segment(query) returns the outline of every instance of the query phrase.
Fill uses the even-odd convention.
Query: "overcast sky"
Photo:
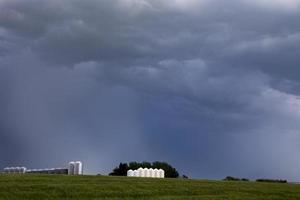
[[[219,179],[229,175],[250,178],[279,178],[300,181],[300,0],[86,0],[0,0],[0,167],[13,166],[24,166],[32,168],[60,167],[73,160],[84,161],[85,172],[107,174],[120,162],[137,161],[167,161],[189,177]]]

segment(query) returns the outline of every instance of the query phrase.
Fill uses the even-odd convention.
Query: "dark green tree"
[[[145,161],[141,163],[141,167],[144,168],[151,168],[152,166],[153,165],[149,162],[145,162]]]
[[[135,162],[130,162],[127,166],[127,163],[120,163],[119,167],[116,167],[113,171],[113,172],[108,175],[117,176],[126,176],[127,174],[127,170],[131,169],[134,170],[135,170],[141,167],[144,168],[151,168],[155,169],[155,168],[159,169],[163,169],[165,172],[165,177],[168,178],[178,178],[179,176],[179,174],[177,170],[169,164],[165,162],[159,162],[157,161],[152,163],[148,162],[141,162],[143,163]]]
[[[130,162],[128,166],[129,168],[130,169],[135,170],[141,167],[140,163],[136,162]]]
[[[152,163],[152,168],[154,168],[163,169],[165,172],[165,177],[170,178],[178,178],[179,174],[177,170],[169,164],[165,162],[159,162],[157,161]]]
[[[113,172],[108,175],[112,176],[126,176],[127,174],[127,170],[129,169],[127,163],[120,163],[118,168],[117,166],[113,171]]]

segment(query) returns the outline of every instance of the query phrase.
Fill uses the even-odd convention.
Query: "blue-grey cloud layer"
[[[12,165],[25,165],[29,167],[43,167],[59,165],[73,159],[84,160],[87,171],[106,173],[120,161],[139,160],[164,160],[170,162],[182,172],[194,177],[219,178],[230,175],[254,178],[259,177],[299,179],[300,121],[300,67],[300,8],[298,0],[257,1],[243,0],[218,1],[198,0],[165,0],[104,0],[74,1],[0,0],[0,146],[1,166]]]

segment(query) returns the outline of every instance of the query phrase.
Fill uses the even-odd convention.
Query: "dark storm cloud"
[[[86,163],[88,171],[105,173],[120,161],[139,160],[165,160],[172,163],[183,172],[195,177],[220,178],[227,175],[299,179],[297,172],[300,164],[297,154],[299,150],[299,129],[300,111],[298,66],[300,49],[299,2],[295,0],[260,1],[234,0],[224,2],[202,0],[150,1],[146,0],[88,1],[36,1],[0,0],[0,124],[1,142],[0,149],[2,160],[1,165],[22,165],[41,167],[60,164],[73,159],[80,159]]]

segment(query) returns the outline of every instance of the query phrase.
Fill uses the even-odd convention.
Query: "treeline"
[[[287,183],[287,180],[275,179],[257,179],[256,182],[262,182],[277,183]]]
[[[224,179],[222,180],[227,181],[249,181],[249,179],[243,178],[238,178],[230,176],[228,176]]]
[[[287,180],[275,179],[258,179],[254,180],[257,182],[261,182],[276,183],[285,183],[289,182]],[[248,179],[244,178],[240,178],[229,176],[228,176],[224,179],[222,180],[227,181],[251,181]]]
[[[155,169],[155,168],[159,169],[163,169],[165,172],[165,177],[168,178],[178,178],[179,176],[179,174],[177,170],[169,164],[165,162],[161,162],[158,161],[154,162],[134,162],[124,163],[120,163],[118,167],[114,168],[112,172],[108,175],[113,176],[127,176],[127,171],[131,169],[131,170],[135,170],[139,168],[151,168]]]

